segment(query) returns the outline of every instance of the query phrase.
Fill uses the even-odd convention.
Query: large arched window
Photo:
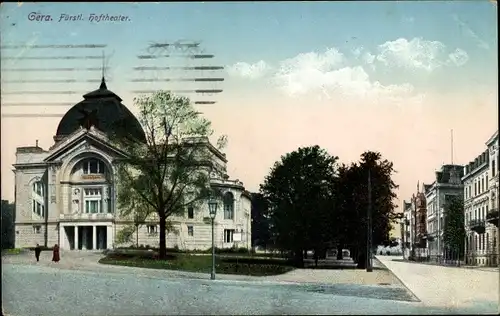
[[[83,174],[104,174],[106,170],[106,168],[104,162],[98,159],[94,158],[90,158],[82,161],[82,166]]]
[[[32,209],[33,213],[34,213],[41,217],[45,217],[45,187],[44,183],[40,180],[36,181],[32,184]]]
[[[232,193],[230,192],[225,193],[223,198],[224,214],[224,219],[230,219],[230,220],[234,219],[234,197]]]

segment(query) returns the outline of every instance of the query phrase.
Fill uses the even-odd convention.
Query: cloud
[[[443,65],[443,63],[440,59],[445,49],[445,45],[438,41],[427,41],[420,38],[414,38],[409,41],[403,38],[392,41],[388,41],[378,47],[379,52],[376,58],[377,60],[387,66],[418,69],[426,70],[430,72]]]
[[[462,32],[467,36],[473,39],[479,47],[484,49],[488,49],[490,48],[489,44],[480,38],[472,29],[455,14],[453,14],[452,17],[454,20],[458,25]]]
[[[273,77],[273,83],[285,93],[292,96],[302,95],[312,93],[320,93],[329,97],[331,93],[348,97],[385,97],[408,94],[412,92],[413,88],[410,84],[398,85],[384,85],[377,81],[372,81],[363,67],[359,65],[351,67],[344,65],[345,60],[344,55],[334,49],[330,49],[323,53],[307,53],[282,61],[278,70]]]
[[[468,62],[469,58],[468,54],[463,50],[459,48],[458,47],[455,51],[455,52],[449,54],[448,57],[448,62],[458,67],[462,66],[466,63]]]
[[[410,99],[414,97],[420,101],[423,96],[416,93],[412,84],[408,83],[397,84],[383,83],[373,77],[381,67],[403,68],[431,72],[439,67],[450,66],[461,66],[468,62],[469,57],[465,51],[459,48],[454,51],[448,51],[443,43],[436,41],[428,41],[421,38],[414,38],[410,40],[400,38],[393,41],[388,41],[378,46],[376,52],[372,52],[362,47],[354,48],[346,56],[336,48],[329,48],[322,52],[310,52],[298,54],[294,57],[288,58],[272,66],[263,61],[251,64],[240,61],[227,69],[230,75],[253,79],[265,77],[270,83],[281,91],[291,96],[306,95],[314,94],[330,98],[333,94],[337,97],[369,98],[378,100],[397,99]],[[371,69],[370,74],[366,71]]]
[[[272,69],[267,63],[261,60],[253,64],[251,64],[244,62],[238,62],[230,66],[226,67],[226,69],[229,75],[232,76],[250,79],[258,79],[263,77]]]

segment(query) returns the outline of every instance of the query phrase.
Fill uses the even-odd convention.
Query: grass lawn
[[[101,259],[98,263],[156,269],[178,270],[191,272],[210,273],[213,258],[209,255],[194,255],[178,253],[179,254],[169,254],[168,260],[160,260],[152,258],[151,252],[140,252],[136,251],[132,253],[112,253]],[[216,269],[217,273],[228,274],[234,274],[256,276],[265,276],[282,274],[293,270],[294,268],[283,260],[265,259],[260,259],[228,256],[216,256]]]
[[[16,255],[21,253],[22,251],[22,249],[18,248],[14,248],[10,249],[3,249],[1,253],[3,254],[1,255]]]

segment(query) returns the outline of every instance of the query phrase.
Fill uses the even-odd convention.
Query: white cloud
[[[366,52],[362,57],[362,61],[368,64],[372,65],[374,63],[376,56],[370,53],[371,52]]]
[[[438,41],[427,41],[420,38],[414,38],[409,41],[403,38],[398,39],[393,41],[388,41],[378,46],[379,52],[377,56],[377,60],[385,65],[398,67],[409,68],[422,69],[430,72],[444,64],[440,59],[445,49],[445,45]]]
[[[250,79],[258,79],[265,76],[270,70],[270,66],[262,60],[261,60],[256,63],[251,64],[244,62],[238,62],[233,65],[226,67],[228,74],[232,76],[240,77]]]
[[[458,47],[455,51],[455,52],[449,54],[448,57],[448,63],[452,63],[451,64],[456,66],[459,67],[465,64],[469,59],[469,57],[467,53],[463,50],[459,48]]]
[[[333,47],[321,52],[315,52],[301,53],[294,57],[283,60],[273,67],[263,61],[253,64],[239,62],[228,68],[229,74],[255,80],[266,75],[272,84],[290,96],[307,95],[325,96],[329,97],[333,94],[337,97],[369,98],[381,101],[390,99],[407,100],[422,100],[422,96],[415,93],[414,88],[410,83],[396,84],[383,84],[369,75],[366,70],[371,69],[370,75],[382,65],[410,69],[418,69],[430,72],[440,67],[447,66],[461,66],[468,62],[469,57],[465,51],[458,48],[453,52],[447,51],[445,45],[438,41],[427,41],[420,38],[414,38],[410,40],[402,38],[386,42],[378,46],[378,50],[376,54],[362,47],[354,48],[347,57],[341,52]]]
[[[369,76],[362,66],[347,67],[343,63],[344,59],[343,55],[336,50],[331,49],[322,54],[314,53],[301,54],[295,57],[283,61],[279,70],[274,76],[273,81],[281,90],[290,95],[302,95],[312,93],[320,93],[329,96],[331,92],[340,95],[350,97],[386,97],[409,94],[413,91],[413,87],[409,84],[399,85],[383,85],[379,82],[370,80]]]

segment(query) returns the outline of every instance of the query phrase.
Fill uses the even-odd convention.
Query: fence
[[[427,248],[416,248],[410,254],[409,260],[419,262],[433,264],[451,266],[459,266],[464,264],[464,256],[457,250],[444,250],[441,254],[431,251]]]
[[[469,265],[487,266],[494,267],[498,266],[500,258],[499,257],[498,253],[490,253],[486,254],[478,253],[469,253],[466,257],[466,264]]]

